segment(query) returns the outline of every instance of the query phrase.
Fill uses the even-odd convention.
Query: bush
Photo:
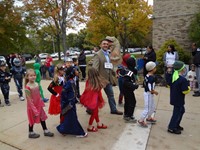
[[[157,67],[157,74],[163,74],[164,72],[164,67],[163,56],[164,54],[167,50],[168,45],[173,44],[171,45],[175,45],[174,46],[177,51],[179,56],[179,60],[185,62],[183,63],[188,64],[190,60],[190,55],[189,51],[186,51],[178,44],[177,43],[174,39],[170,39],[166,41],[156,53],[157,55],[158,66]]]

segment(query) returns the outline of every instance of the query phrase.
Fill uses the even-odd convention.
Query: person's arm
[[[54,88],[56,85],[54,81],[53,81],[49,84],[48,88],[47,88],[50,93],[56,96],[58,94],[54,89]]]
[[[175,60],[179,60],[179,57],[178,52],[175,52]]]
[[[98,54],[95,54],[93,61],[92,67],[96,69],[97,70],[99,70],[99,66],[100,60]]]

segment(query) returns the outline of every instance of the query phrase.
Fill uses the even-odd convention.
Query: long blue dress
[[[85,133],[80,123],[79,123],[76,111],[76,103],[75,88],[75,84],[73,79],[70,79],[64,84],[63,89],[61,95],[61,109],[65,108],[69,103],[73,106],[72,109],[70,109],[64,117],[64,121],[59,125],[57,126],[57,130],[62,134],[82,135],[85,135]]]

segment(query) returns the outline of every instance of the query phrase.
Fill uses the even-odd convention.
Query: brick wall
[[[189,40],[188,33],[188,28],[193,17],[195,13],[200,12],[200,0],[154,0],[153,9],[153,45],[156,50],[160,48],[163,43],[167,40],[171,38],[175,39],[184,49],[188,50],[190,49],[191,41]]]

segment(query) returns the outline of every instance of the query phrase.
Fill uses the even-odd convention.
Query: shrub
[[[157,55],[158,66],[157,67],[157,74],[163,74],[164,70],[164,66],[163,57],[164,54],[167,50],[168,45],[173,44],[171,45],[175,45],[174,46],[177,51],[179,56],[179,60],[184,62],[184,63],[188,64],[190,60],[190,53],[189,51],[185,51],[174,39],[170,39],[166,41],[156,53]]]

